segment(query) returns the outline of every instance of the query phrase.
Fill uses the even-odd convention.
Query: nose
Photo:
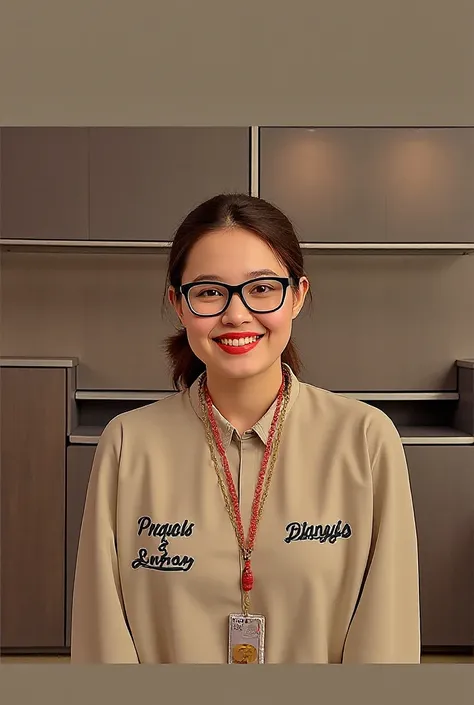
[[[247,323],[253,320],[253,315],[245,305],[239,296],[234,293],[227,309],[222,316],[222,323],[225,325],[231,325],[236,326],[244,324],[242,323]]]

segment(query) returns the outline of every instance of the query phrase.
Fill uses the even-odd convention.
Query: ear
[[[180,321],[182,322],[183,317],[182,296],[178,297],[174,287],[170,286],[168,289],[168,299],[170,303],[174,309]]]
[[[293,298],[293,306],[292,317],[293,321],[298,315],[303,307],[307,294],[309,290],[309,280],[304,276],[300,278],[298,290],[296,291],[292,288]]]

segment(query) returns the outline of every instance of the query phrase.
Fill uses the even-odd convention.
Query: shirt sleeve
[[[71,663],[139,663],[138,657],[127,622],[121,588],[116,545],[116,514],[118,475],[121,444],[121,424],[116,418],[106,427],[97,447],[89,481],[78,549],[73,596],[71,639]]]
[[[418,546],[408,469],[403,446],[396,428],[390,418],[380,411],[373,418],[367,433],[370,454],[372,459],[373,493],[373,528],[371,545],[363,583],[356,608],[348,632],[343,653],[343,663],[420,663],[420,621],[419,596]]]

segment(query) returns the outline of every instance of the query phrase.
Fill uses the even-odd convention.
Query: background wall
[[[144,0],[113,2],[45,0],[41,4],[30,1],[9,3],[0,23],[0,123],[20,125],[72,124],[77,125],[240,125],[245,124],[308,125],[465,125],[474,124],[474,92],[472,86],[474,8],[470,0],[337,0],[333,1],[297,0],[276,6],[274,0],[241,0],[232,4],[216,0],[177,0],[168,3]]]
[[[304,378],[323,387],[345,391],[382,390],[448,390],[456,388],[455,359],[474,356],[474,256],[430,255],[327,255],[307,254],[306,264],[313,290],[313,305],[307,308],[295,325],[295,337],[305,365]],[[2,356],[79,357],[78,387],[82,389],[140,389],[166,390],[171,388],[162,342],[173,330],[174,318],[170,312],[163,319],[161,309],[167,256],[159,254],[46,254],[9,252],[3,254],[1,289],[2,303]]]

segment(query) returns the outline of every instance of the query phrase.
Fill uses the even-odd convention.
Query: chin
[[[230,379],[243,379],[256,376],[263,373],[271,367],[275,361],[273,358],[264,360],[245,356],[240,357],[236,357],[229,356],[229,360],[218,360],[214,359],[210,360],[206,363],[207,368],[211,370],[221,377],[226,377]]]

